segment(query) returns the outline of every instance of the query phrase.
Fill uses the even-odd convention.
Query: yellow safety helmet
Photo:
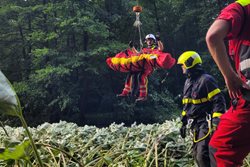
[[[187,51],[183,53],[183,55],[182,53],[178,59],[177,64],[184,65],[185,68],[188,69],[192,68],[193,67],[197,64],[202,64],[202,60],[200,56],[197,52],[193,51]]]
[[[249,5],[250,3],[250,1],[248,0],[238,0],[235,2],[240,4],[240,5],[244,7],[245,6]]]

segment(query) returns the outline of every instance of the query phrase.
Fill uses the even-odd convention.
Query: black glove
[[[131,40],[128,45],[129,45],[130,48],[134,47],[134,42]]]
[[[183,117],[183,114],[181,118],[182,126],[180,129],[180,134],[182,138],[185,138],[186,136],[186,126],[188,122],[187,116],[184,115]]]
[[[220,122],[220,118],[218,117],[214,117],[216,118],[212,118],[212,131],[215,131],[216,130],[219,123]]]
[[[157,41],[160,41],[160,33],[158,32],[155,36]]]
[[[187,126],[183,125],[182,126],[180,129],[180,134],[182,138],[185,138],[186,136],[186,127]]]

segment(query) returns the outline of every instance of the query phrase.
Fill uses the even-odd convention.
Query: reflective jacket
[[[210,75],[205,73],[202,70],[195,74],[194,74],[187,78],[184,86],[182,104],[183,102],[183,110],[182,114],[183,118],[188,118],[182,120],[184,124],[187,124],[187,119],[192,119],[194,120],[194,124],[197,123],[206,121],[206,118],[207,114],[211,114],[212,118],[219,117],[224,113],[226,109],[224,96],[223,95],[218,87],[214,78]]]

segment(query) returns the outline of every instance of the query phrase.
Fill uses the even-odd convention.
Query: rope
[[[139,5],[139,0],[135,0],[137,1],[137,5]]]
[[[140,44],[139,42],[140,48],[140,53],[142,51],[143,45],[142,39],[141,26],[142,24],[140,20],[140,13],[138,12],[136,12],[136,20],[133,25],[137,28],[138,28],[139,36],[139,40]]]
[[[211,133],[211,128],[209,127],[208,133],[204,136],[203,137],[196,140],[195,138],[196,134],[194,130],[194,139],[193,139],[195,144],[196,143],[197,143],[203,140],[208,137]]]
[[[198,139],[195,138],[196,134],[194,130],[194,139],[193,139],[195,144],[196,143],[197,143],[203,140],[209,136],[212,132],[211,117],[210,113],[209,115],[207,115],[206,119],[208,123],[208,129],[209,127],[207,134],[204,136]]]

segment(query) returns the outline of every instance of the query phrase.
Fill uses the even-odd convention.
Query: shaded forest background
[[[113,71],[107,67],[105,62],[106,58],[126,49],[130,40],[140,40],[133,23],[136,17],[131,8],[138,3],[133,0],[0,0],[0,68],[13,84],[24,108],[24,115],[30,126],[35,126],[44,122],[56,122],[63,120],[74,122],[81,126],[87,124],[101,126],[106,126],[113,122],[119,123],[124,122],[128,125],[134,122],[141,123],[149,123],[162,122],[167,119],[171,119],[179,115],[181,111],[180,99],[178,95],[181,94],[185,78],[182,74],[180,67],[176,66],[169,70],[157,70],[149,77],[149,98],[147,102],[135,104],[132,99],[117,99],[115,95],[120,93],[123,87],[126,74]],[[162,40],[165,46],[165,52],[169,52],[177,59],[182,52],[188,50],[195,50],[200,53],[204,61],[204,67],[218,80],[220,88],[224,90],[224,82],[208,52],[205,41],[205,33],[222,8],[233,0],[206,0],[140,0],[140,4],[143,8],[141,15],[142,29],[143,36],[150,33],[160,32]],[[4,117],[0,119],[12,125],[19,125],[19,121]]]

